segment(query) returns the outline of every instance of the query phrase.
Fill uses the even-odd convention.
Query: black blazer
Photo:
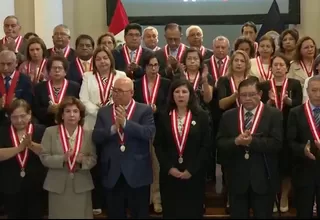
[[[15,91],[15,97],[18,99],[22,99],[24,100],[31,105],[33,100],[33,89],[32,91],[33,86],[31,81],[29,77],[26,74],[20,73],[17,83]],[[7,109],[0,109],[0,124],[3,125],[9,123],[9,121],[7,117],[6,118]],[[0,97],[4,96],[2,95],[4,94],[0,94]],[[17,71],[16,74],[18,73]]]
[[[201,109],[196,113],[192,114],[192,118],[189,133],[186,141],[186,145],[183,157],[184,162],[181,164],[178,163],[178,159],[179,157],[174,138],[172,131],[172,125],[169,113],[164,112],[159,115],[160,120],[158,122],[157,126],[157,130],[154,142],[155,151],[160,165],[160,175],[168,175],[169,170],[174,167],[181,171],[188,170],[192,176],[199,175],[203,175],[206,171],[206,166],[208,159],[208,155],[210,151],[210,135],[209,120],[208,113]]]
[[[175,71],[172,73],[167,73],[166,71],[167,63],[167,59],[165,53],[165,47],[164,47],[159,50],[155,52],[155,54],[157,57],[160,67],[159,72],[161,75],[162,76],[167,78],[172,79],[172,77],[176,74],[180,72],[180,70],[179,68]],[[188,47],[186,45],[184,52],[183,52],[180,60],[178,61],[181,62],[185,54],[185,52]]]
[[[122,46],[121,48],[117,50],[113,50],[112,53],[114,57],[115,61],[115,69],[126,72],[128,77],[132,77],[127,73],[127,65],[124,54],[124,49]],[[133,80],[136,80],[141,78],[144,74],[144,69],[141,67],[144,66],[144,61],[145,57],[146,57],[152,53],[153,53],[150,49],[144,48],[142,46],[142,51],[141,56],[138,63],[139,67],[133,74]]]
[[[83,77],[81,72],[79,70],[77,66],[77,63],[75,59],[71,62],[70,61],[69,69],[67,74],[65,78],[68,80],[73,81],[79,84],[80,86],[82,83]]]
[[[261,119],[249,148],[250,157],[247,161],[244,157],[245,153],[245,148],[242,146],[235,146],[235,138],[240,134],[238,124],[238,114],[239,108],[235,108],[227,111],[224,113],[220,122],[220,127],[217,136],[217,141],[218,147],[222,161],[228,174],[227,177],[229,193],[244,194],[250,185],[255,192],[261,194],[270,193],[278,191],[280,186],[280,182],[278,170],[278,153],[281,149],[283,136],[282,127],[282,115],[279,110],[269,106],[265,105],[261,117]],[[267,179],[269,175],[271,179]]]
[[[29,157],[25,169],[26,174],[23,179],[20,175],[21,170],[20,165],[16,156],[8,160],[0,162],[0,176],[2,177],[0,183],[0,191],[7,194],[16,193],[20,192],[23,188],[29,191],[40,192],[43,190],[43,185],[46,173],[46,168],[42,164],[38,156],[29,149]],[[0,129],[0,147],[5,148],[14,147],[14,144],[11,139],[10,132],[10,125],[6,126],[2,126]],[[43,135],[45,130],[45,126],[34,124],[34,129],[32,137],[32,141],[40,144]]]
[[[205,52],[203,56],[203,60],[207,60],[208,59],[213,55],[213,51],[207,48],[205,48]]]
[[[314,143],[314,138],[311,132],[304,109],[304,105],[301,105],[291,109],[288,119],[287,137],[289,145],[292,149],[293,153],[293,159],[292,182],[295,187],[308,187],[314,184],[318,186],[320,185],[320,175],[319,171],[320,167],[320,155],[318,150]],[[311,148],[311,152],[315,155],[316,161],[311,160],[304,155],[304,149],[308,141],[310,139]]]
[[[34,116],[38,119],[39,123],[44,125],[48,127],[51,126],[56,125],[55,121],[55,117],[54,114],[48,113],[49,101],[49,93],[47,87],[48,80],[47,82],[42,82],[36,85],[35,88],[35,96],[32,109],[33,111]],[[69,83],[66,91],[65,96],[73,96],[77,98],[79,98],[80,85],[77,83],[72,81],[68,81]]]
[[[158,93],[155,104],[157,108],[157,110],[154,114],[155,123],[157,124],[158,116],[159,116],[159,112],[161,112],[165,110],[167,106],[167,100],[171,83],[170,80],[161,77],[160,80],[160,84]],[[141,103],[146,103],[144,99],[142,83],[142,79],[140,79],[134,82],[135,93],[134,91],[134,100]]]
[[[75,59],[76,55],[76,53],[74,49],[70,48],[70,51],[68,56],[66,57],[69,62],[71,62]],[[48,58],[49,58],[55,54],[52,50],[54,48],[50,48],[48,49],[47,50]]]
[[[284,135],[286,134],[287,122],[287,121],[289,114],[290,109],[297,106],[302,104],[302,97],[303,99],[302,88],[300,83],[297,79],[288,78],[288,85],[287,89],[289,98],[293,99],[292,100],[292,104],[293,105],[289,106],[285,104],[282,111],[283,115]],[[263,94],[261,100],[263,103],[267,103],[269,99],[269,91],[272,90],[270,81],[265,81],[260,84]],[[277,93],[278,97],[280,97],[282,88],[282,85],[281,88],[277,86]],[[275,107],[275,105],[272,106]]]

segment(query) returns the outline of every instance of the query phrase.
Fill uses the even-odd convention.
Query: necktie
[[[10,86],[11,77],[10,76],[6,76],[5,79],[5,85],[6,93],[8,93]]]
[[[245,130],[247,130],[251,129],[252,125],[252,121],[253,113],[248,111],[245,115]]]
[[[86,72],[90,71],[90,66],[89,62],[85,61],[83,62],[84,72]]]
[[[220,75],[221,73],[221,67],[223,63],[222,60],[218,60],[217,63],[218,71]]]
[[[315,123],[317,127],[318,129],[320,125],[320,108],[316,108],[313,110]]]
[[[131,62],[133,62],[135,58],[135,51],[131,51],[130,54],[130,58]]]

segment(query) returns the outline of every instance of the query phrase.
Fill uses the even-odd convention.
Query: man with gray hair
[[[0,74],[1,72],[0,81],[0,126],[6,123],[9,121],[7,112],[8,108],[11,103],[15,98],[20,99],[24,99],[27,103],[32,104],[32,99],[33,95],[32,88],[32,83],[30,79],[27,75],[20,73],[16,70],[17,64],[17,60],[16,55],[13,51],[9,50],[4,50],[0,52]]]
[[[0,41],[0,51],[6,49],[13,51],[17,56],[18,60],[18,64],[20,64],[24,61],[25,57],[24,56],[27,44],[27,42],[21,35],[21,27],[19,21],[17,17],[13,15],[12,15],[5,17],[3,24],[3,30],[5,34],[5,38],[4,36]]]
[[[48,53],[49,57],[55,54],[59,54],[64,56],[64,57],[68,59],[69,62],[73,61],[75,58],[75,51],[70,46],[70,38],[71,38],[70,34],[70,30],[67,25],[62,24],[58,24],[53,30],[53,36],[52,36],[54,47],[47,50],[47,55]]]
[[[145,47],[153,51],[157,51],[157,50],[161,49],[158,45],[158,32],[156,28],[151,26],[149,26],[143,30],[143,40]]]
[[[320,174],[319,170],[320,158],[320,131],[319,133],[320,125],[320,75],[311,77],[308,83],[307,90],[309,98],[305,103],[292,109],[289,114],[287,132],[287,139],[295,161],[292,176],[292,181],[294,189],[295,201],[296,201],[295,205],[297,212],[297,219],[311,219],[313,216],[313,207],[315,199],[317,204],[320,204]],[[317,211],[319,218],[319,208]]]
[[[198,26],[194,25],[190,26],[189,26],[186,31],[186,37],[190,47],[193,47],[199,49],[202,56],[204,60],[209,59],[213,54],[213,52],[202,45],[203,43],[203,33],[202,29]]]

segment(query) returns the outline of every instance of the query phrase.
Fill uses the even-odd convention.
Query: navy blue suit
[[[144,74],[144,71],[142,67],[143,66],[144,58],[147,56],[152,53],[152,51],[146,48],[142,48],[142,51],[141,56],[138,63],[139,67],[136,71],[134,71],[132,76],[128,75],[127,71],[127,64],[125,60],[124,53],[124,48],[122,47],[121,49],[115,50],[112,51],[115,61],[115,69],[126,72],[128,76],[134,80],[140,79]]]
[[[77,82],[80,86],[82,83],[83,77],[81,72],[79,70],[77,66],[76,60],[74,59],[70,64],[68,72],[66,76],[66,79],[72,81]]]
[[[111,128],[113,123],[112,116],[112,106],[107,106],[100,109],[97,116],[97,120],[92,135],[93,140],[101,154],[102,185],[108,190],[108,218],[126,218],[125,212],[124,201],[127,198],[132,217],[137,218],[148,218],[150,185],[153,180],[152,167],[150,149],[150,141],[153,137],[155,133],[155,126],[151,107],[141,103],[136,103],[136,107],[131,119],[126,121],[124,131],[125,137],[124,144],[127,149],[123,152],[120,151],[120,146],[118,134],[111,134]]]
[[[28,76],[22,73],[18,73],[20,74],[17,83],[15,90],[15,98],[24,100],[31,105],[32,104],[33,96],[32,82]],[[0,109],[0,124],[4,125],[5,124],[9,121],[6,115],[7,110],[5,109]],[[3,95],[4,94],[0,94],[2,98]]]

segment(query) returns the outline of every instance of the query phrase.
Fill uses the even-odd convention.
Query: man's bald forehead
[[[120,78],[116,80],[114,84],[115,84],[115,87],[119,85],[123,86],[121,87],[132,88],[133,90],[133,81],[128,77],[123,77],[125,78]]]
[[[1,58],[5,57],[10,58],[16,60],[16,55],[13,51],[9,50],[4,50],[0,52],[0,56]]]

